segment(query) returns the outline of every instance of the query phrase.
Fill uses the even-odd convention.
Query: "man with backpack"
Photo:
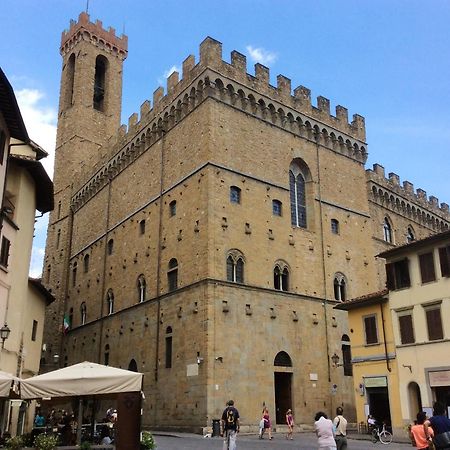
[[[227,406],[223,412],[221,420],[223,430],[221,434],[224,438],[223,450],[236,450],[236,438],[240,428],[239,419],[239,414],[238,410],[234,406],[234,401],[230,399],[227,403]]]

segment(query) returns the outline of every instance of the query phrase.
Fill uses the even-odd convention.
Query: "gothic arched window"
[[[104,113],[105,105],[106,74],[107,68],[108,63],[106,58],[100,55],[96,58],[95,71],[94,85],[93,102],[94,109],[95,109]]]
[[[141,274],[138,278],[137,282],[138,294],[138,299],[139,303],[141,303],[145,301],[146,291],[146,283],[144,275]]]
[[[109,289],[107,293],[107,315],[110,315],[114,313],[114,295],[112,289]]]
[[[386,216],[383,223],[383,237],[385,241],[389,243],[393,243],[393,236],[392,227],[388,218]]]
[[[289,270],[286,263],[281,262],[277,262],[274,268],[273,274],[274,276],[274,289],[284,291],[289,291]]]
[[[226,261],[227,271],[227,281],[242,283],[244,282],[244,257],[239,251],[235,250],[229,253]]]
[[[411,227],[408,227],[407,232],[406,239],[407,237],[407,243],[411,243],[411,242],[415,241],[415,236],[413,231]]]
[[[81,325],[83,325],[86,323],[87,317],[87,309],[86,304],[87,303],[83,302],[80,307]]]
[[[296,160],[291,163],[289,170],[289,185],[290,195],[291,217],[291,223],[293,227],[307,228],[307,202],[306,181],[309,174],[309,170],[305,163],[301,160]]]
[[[171,259],[169,263],[167,275],[168,277],[168,286],[169,292],[171,292],[177,289],[178,285],[178,264],[177,260],[175,258]]]
[[[345,276],[341,273],[336,273],[334,279],[334,296],[335,300],[343,302],[346,301],[347,296],[346,293],[347,288]]]

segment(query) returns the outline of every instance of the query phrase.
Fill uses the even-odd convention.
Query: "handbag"
[[[433,439],[433,442],[436,448],[436,450],[441,449],[450,448],[450,431],[446,431],[446,432],[435,435]]]

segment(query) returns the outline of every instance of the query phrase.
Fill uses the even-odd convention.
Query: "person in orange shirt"
[[[415,448],[419,450],[429,450],[429,443],[425,434],[424,423],[427,418],[425,412],[421,411],[417,415],[417,420],[415,425],[409,425],[409,436]],[[428,431],[431,437],[433,437],[433,430],[429,427]]]

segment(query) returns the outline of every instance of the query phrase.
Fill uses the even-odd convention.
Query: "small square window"
[[[273,199],[272,204],[273,215],[278,216],[282,216],[282,202],[278,200],[274,200]]]
[[[176,215],[176,201],[174,200],[170,202],[169,206],[170,216],[172,217]]]
[[[241,202],[241,189],[235,186],[231,186],[230,189],[230,200],[232,203],[236,203],[240,204]]]
[[[36,341],[37,334],[37,330],[38,322],[35,320],[33,320],[32,331],[31,339],[32,341]]]
[[[336,219],[331,219],[331,232],[334,234],[339,234],[339,221]]]

